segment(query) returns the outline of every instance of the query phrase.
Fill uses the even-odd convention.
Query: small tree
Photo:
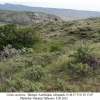
[[[39,41],[39,37],[34,33],[36,33],[34,29],[30,27],[25,28],[27,27],[23,28],[20,28],[16,34],[17,38],[16,40],[17,42],[18,43],[14,42],[13,44],[14,46],[19,48],[26,47],[32,47],[32,45],[33,45],[37,42]]]
[[[37,36],[35,30],[31,27],[18,28],[17,25],[17,23],[11,23],[6,25],[5,25],[1,27],[0,28],[0,49],[2,49],[4,44],[4,46],[5,46],[9,44],[10,44],[14,47],[16,48],[31,47],[37,42],[40,40],[39,36]]]

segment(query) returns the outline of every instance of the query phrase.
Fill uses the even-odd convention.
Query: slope
[[[37,44],[33,45],[33,49],[34,51],[33,53],[20,56],[0,62],[1,73],[0,74],[0,91],[7,92],[100,92],[100,28],[99,30],[100,22],[100,18],[95,18],[97,19],[91,19],[76,21],[59,22],[39,23],[35,25],[31,26],[37,31],[37,34],[41,37],[41,41]]]

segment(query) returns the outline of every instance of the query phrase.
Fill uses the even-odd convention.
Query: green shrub
[[[1,88],[3,92],[38,92],[42,91],[42,90],[44,87],[42,83],[38,82],[39,83],[35,82],[31,82],[31,81],[26,79],[22,79],[16,76],[14,80],[14,78],[10,79],[12,78],[6,79],[4,87]]]
[[[52,45],[50,48],[50,52],[59,51],[60,49],[59,45]]]
[[[15,62],[11,61],[13,62],[8,63],[10,62],[0,62],[0,83],[5,83],[5,80],[10,77],[13,76],[11,75],[18,71],[22,69],[22,68],[26,66],[26,63],[22,62]]]
[[[4,46],[5,46],[9,44],[10,44],[15,48],[21,48],[26,47],[30,48],[31,47],[40,40],[39,36],[37,36],[35,31],[32,27],[28,27],[18,28],[16,23],[12,23],[5,25],[1,27],[0,28],[0,49],[2,49],[4,44]]]
[[[99,33],[93,33],[92,35],[91,33],[91,38],[98,38],[100,35]]]
[[[54,66],[56,66],[54,68],[54,72],[60,73],[61,72],[67,71],[67,61],[62,61],[58,60],[60,61],[56,62]]]
[[[66,83],[63,79],[57,78],[57,84],[58,88],[63,89],[64,89],[64,88],[66,85]]]
[[[6,65],[6,64],[4,65],[0,65],[0,71],[1,69],[0,74],[0,83],[4,83],[6,78],[10,77],[10,76],[12,72],[12,67]]]
[[[26,28],[20,28],[16,34],[17,38],[16,40],[18,44],[15,44],[16,42],[13,43],[14,47],[15,46],[19,48],[26,47],[32,47],[35,43],[39,41],[39,37],[36,36],[35,31],[33,28],[29,27],[24,27]],[[18,46],[19,46],[20,47],[18,47]]]
[[[85,77],[89,75],[90,75],[90,73],[92,70],[90,66],[87,64],[77,63],[75,64],[70,64],[68,68],[69,68],[70,75],[74,77]]]
[[[4,83],[6,78],[9,78],[12,74],[13,73],[19,68],[16,66],[17,67],[13,66],[12,66],[7,63],[1,62],[0,65],[0,71],[1,69],[0,74],[0,82],[3,83]]]
[[[87,44],[81,44],[81,46],[77,47],[76,48],[74,51],[75,52],[71,55],[70,56],[70,57],[74,57],[76,59],[76,63],[80,63],[87,64],[92,68],[95,69],[100,66],[100,60],[99,62],[100,57],[96,57],[98,56],[94,53],[93,52],[94,48],[92,48]]]
[[[44,87],[43,83],[39,82],[35,82],[31,84],[31,87],[33,92],[42,92],[44,88]]]
[[[35,66],[33,66],[29,68],[26,69],[24,73],[26,78],[33,81],[34,80],[35,81],[39,80],[44,76],[44,72],[43,68],[39,65]]]
[[[87,44],[81,44],[81,45],[76,47],[74,51],[74,54],[73,54],[69,56],[74,57],[79,61],[83,63],[85,63],[90,59],[91,61],[94,57],[94,54],[93,56],[92,51],[95,49],[93,48],[89,48],[91,47]]]
[[[69,34],[79,34],[80,32],[80,30],[78,29],[74,29],[76,30],[71,30],[70,29]]]

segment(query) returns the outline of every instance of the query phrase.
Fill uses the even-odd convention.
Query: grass
[[[77,65],[77,63],[84,63],[77,61],[78,60],[74,57],[69,57],[69,55],[73,54],[76,47],[78,48],[79,46],[83,44],[87,44],[92,48],[94,48],[93,52],[91,53],[96,54],[95,57],[100,57],[100,43],[98,35],[93,38],[91,38],[91,34],[93,34],[98,33],[100,24],[100,19],[99,18],[95,19],[90,19],[75,21],[61,22],[39,23],[35,25],[31,26],[36,30],[38,35],[40,35],[42,41],[33,46],[34,52],[30,54],[27,54],[13,58],[0,62],[0,67],[5,69],[5,71],[11,68],[17,69],[9,74],[11,75],[6,75],[6,78],[4,73],[2,76],[2,70],[0,73],[0,78],[4,77],[4,82],[0,81],[0,91],[3,92],[9,92],[7,91],[14,92],[21,92],[19,91],[26,92],[53,92],[100,92],[100,66],[94,70],[93,69],[90,75],[79,77],[74,78],[74,75],[70,74],[70,68],[69,64],[71,63],[75,65]],[[25,77],[25,71],[27,74],[27,70],[30,69],[36,66],[41,66],[44,72],[44,75],[37,80],[37,79],[34,81]],[[56,45],[60,48],[59,50],[55,50],[52,52],[50,52],[52,45]],[[85,33],[87,37],[82,37],[81,33]],[[81,31],[75,33],[75,29],[76,31],[77,29],[81,29]],[[86,26],[90,28],[90,30],[86,30]],[[95,42],[94,39],[99,41]],[[8,66],[6,70],[5,66]],[[23,86],[27,87],[29,88],[24,88]],[[38,72],[36,75],[39,74]],[[72,32],[72,33],[69,32],[73,31]],[[16,80],[17,78],[18,82]]]

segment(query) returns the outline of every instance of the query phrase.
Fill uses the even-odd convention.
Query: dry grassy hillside
[[[60,92],[100,92],[100,26],[100,18],[96,18],[98,19],[89,19],[76,21],[56,22],[46,22],[36,24],[32,26],[31,27],[35,29],[38,36],[39,35],[41,39],[41,40],[32,47],[33,49],[33,53],[29,54],[25,54],[17,57],[11,58],[6,61],[1,61],[0,64],[0,70],[2,70],[0,73],[0,91],[3,92]]]

